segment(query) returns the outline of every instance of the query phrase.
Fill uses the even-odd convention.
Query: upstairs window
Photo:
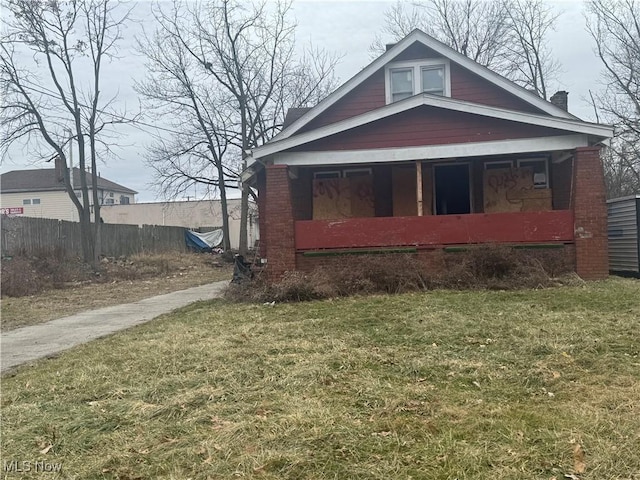
[[[431,59],[422,61],[400,62],[386,67],[386,100],[387,104],[402,100],[420,93],[428,93],[433,95],[446,96],[450,96],[450,85],[449,64],[448,60],[442,59]]]
[[[395,69],[391,70],[391,89],[392,103],[414,95],[413,68],[404,68],[402,69]]]
[[[445,72],[445,68],[442,66],[422,67],[422,92],[443,96],[445,95],[445,84],[444,80]]]

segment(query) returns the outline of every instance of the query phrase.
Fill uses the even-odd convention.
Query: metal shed
[[[609,261],[610,271],[627,274],[640,275],[640,233],[639,229],[640,221],[640,194],[608,200],[607,202],[608,212],[608,227]]]

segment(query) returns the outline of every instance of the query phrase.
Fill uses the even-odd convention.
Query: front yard
[[[640,479],[640,281],[612,279],[583,286],[513,292],[491,291],[462,292],[440,291],[392,296],[376,296],[284,305],[234,305],[220,301],[196,304],[159,320],[73,350],[2,379],[2,457],[6,478],[44,478],[35,462],[62,468],[60,473],[48,473],[46,478],[193,479],[243,478],[480,479]],[[30,471],[16,472],[23,462],[30,462]]]

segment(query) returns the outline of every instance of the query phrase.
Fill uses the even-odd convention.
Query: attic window
[[[444,77],[445,73],[445,69],[443,65],[438,66],[424,67],[422,69],[422,92],[443,96],[445,89]]]
[[[426,93],[443,96],[450,96],[450,86],[449,63],[447,59],[429,59],[420,61],[400,62],[391,64],[386,67],[386,103],[391,103],[422,93]]]
[[[391,78],[391,90],[392,102],[398,101],[410,97],[414,95],[413,68],[403,68],[401,69],[393,69],[390,74]]]

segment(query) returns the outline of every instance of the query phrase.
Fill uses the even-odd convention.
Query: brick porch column
[[[257,203],[258,209],[258,217],[259,233],[260,237],[258,255],[262,258],[266,258],[266,243],[267,239],[266,216],[266,179],[264,170],[261,170],[257,175],[256,187],[258,192],[258,199]]]
[[[266,200],[265,211],[267,274],[269,281],[277,281],[282,278],[283,274],[288,271],[292,271],[296,269],[295,252],[294,219],[290,183],[287,165],[268,165],[266,169]]]
[[[574,223],[576,255],[576,273],[585,280],[595,280],[607,278],[609,269],[608,258],[606,194],[602,162],[600,156],[600,147],[583,147],[577,148],[573,164],[574,168],[572,202],[574,213]]]

